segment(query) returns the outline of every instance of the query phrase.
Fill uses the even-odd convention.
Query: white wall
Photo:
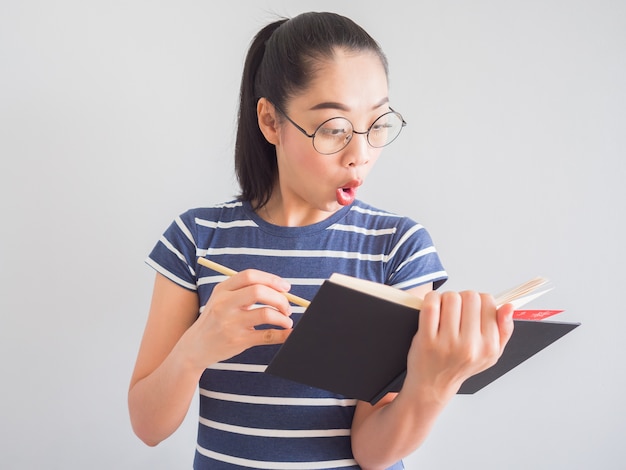
[[[626,432],[623,290],[626,150],[626,2],[605,0],[355,2],[327,1],[60,1],[2,0],[0,6],[0,203],[3,227],[0,237],[0,410],[0,464],[1,468],[189,469],[194,447],[195,409],[177,434],[155,449],[145,447],[131,432],[126,409],[126,389],[148,309],[153,273],[142,261],[172,218],[188,207],[223,201],[236,193],[231,162],[238,84],[244,52],[252,35],[276,13],[291,15],[307,10],[333,10],[352,16],[381,42],[391,61],[391,101],[410,123],[398,142],[387,150],[360,196],[370,203],[412,216],[429,227],[451,276],[449,289],[499,290],[538,274],[550,277],[557,288],[536,306],[567,309],[560,319],[583,322],[582,327],[475,396],[455,398],[423,447],[407,460],[407,468],[555,469],[620,468],[626,455],[622,441]]]

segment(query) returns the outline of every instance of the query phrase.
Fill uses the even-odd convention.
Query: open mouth
[[[337,189],[336,193],[337,201],[340,205],[348,205],[352,203],[355,199],[356,195],[356,189],[353,187],[343,187]]]

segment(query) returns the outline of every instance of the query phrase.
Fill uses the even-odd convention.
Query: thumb
[[[514,308],[512,304],[508,303],[498,308],[496,315],[496,319],[498,327],[500,340],[500,353],[501,355],[506,345],[512,336],[514,328],[513,315]]]

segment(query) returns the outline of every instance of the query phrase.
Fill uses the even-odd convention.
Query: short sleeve
[[[387,283],[401,289],[409,289],[432,281],[434,289],[439,288],[448,278],[436,248],[429,233],[426,228],[408,218],[404,218],[399,225],[388,257],[387,270]]]
[[[196,272],[197,260],[197,245],[194,237],[195,227],[194,217],[191,212],[186,212],[175,219],[162,235],[146,259],[146,263],[168,279],[185,288],[197,292],[197,277]]]

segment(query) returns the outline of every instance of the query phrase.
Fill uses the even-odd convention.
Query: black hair
[[[257,210],[269,201],[278,173],[275,146],[266,140],[259,127],[257,117],[257,101],[263,97],[281,109],[286,109],[286,100],[305,90],[315,76],[317,69],[324,60],[332,59],[336,49],[341,48],[351,51],[370,51],[378,55],[387,74],[388,70],[387,59],[376,41],[361,27],[351,20],[338,14],[312,12],[301,14],[291,19],[281,19],[266,26],[258,32],[252,42],[246,57],[241,84],[237,134],[235,146],[235,171],[241,190],[240,199],[253,202]]]

